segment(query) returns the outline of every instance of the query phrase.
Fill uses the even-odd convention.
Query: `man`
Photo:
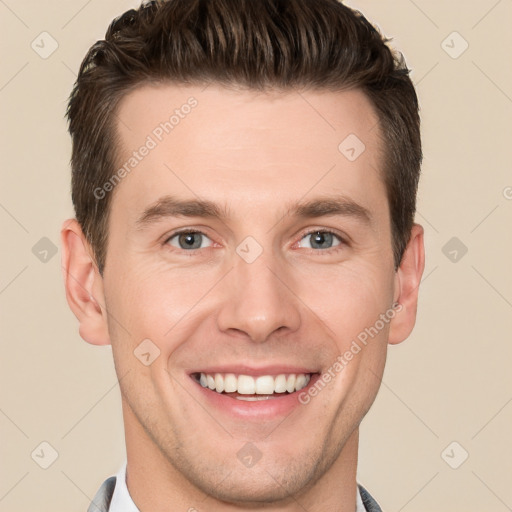
[[[379,511],[377,503],[356,480],[359,425],[376,397],[385,364],[387,346],[405,340],[415,324],[418,289],[424,265],[423,229],[413,221],[421,155],[417,98],[406,67],[364,17],[334,0],[172,0],[147,3],[113,21],[104,40],[96,43],[86,56],[70,99],[68,114],[72,139],[72,192],[76,213],[62,228],[63,262],[67,299],[80,324],[80,337],[95,345],[111,344],[121,391],[128,463],[102,486],[88,510],[161,512],[165,511]]]

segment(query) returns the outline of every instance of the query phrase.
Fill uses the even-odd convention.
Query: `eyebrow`
[[[367,208],[344,196],[320,198],[293,206],[288,211],[286,214],[303,218],[313,218],[325,216],[341,216],[352,217],[368,225],[372,224],[373,219],[371,213]]]
[[[228,220],[230,216],[228,208],[207,200],[181,200],[175,197],[167,195],[160,198],[154,203],[145,209],[140,217],[136,220],[136,225],[141,228],[147,225],[169,217],[198,217],[218,219],[224,222]],[[286,208],[284,215],[301,218],[315,218],[325,216],[340,216],[351,217],[368,225],[372,224],[373,218],[371,213],[367,208],[344,196],[331,196],[318,198],[305,202],[295,203]]]
[[[227,219],[229,215],[227,209],[219,207],[217,204],[206,200],[180,200],[172,196],[165,196],[160,198],[153,204],[144,210],[142,214],[136,222],[137,226],[142,227],[168,217],[194,217],[215,218],[223,220]]]

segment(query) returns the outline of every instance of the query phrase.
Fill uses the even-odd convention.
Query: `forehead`
[[[117,114],[117,127],[119,136],[118,167],[126,170],[115,191],[115,195],[131,197],[130,208],[140,210],[160,195],[167,193],[189,198],[199,197],[234,206],[240,197],[240,207],[247,207],[247,197],[256,209],[280,201],[288,204],[309,194],[339,193],[367,203],[383,201],[386,195],[381,175],[381,143],[377,117],[367,97],[359,90],[337,92],[319,91],[277,91],[263,92],[227,89],[213,84],[207,87],[161,84],[143,86],[128,94],[121,102]]]

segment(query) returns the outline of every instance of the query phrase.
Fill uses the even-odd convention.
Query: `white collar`
[[[360,492],[359,487],[357,487],[356,502],[356,512],[366,512],[366,509],[362,501],[362,498]]]
[[[126,470],[127,464],[125,462],[116,475],[116,483],[109,510],[109,512],[140,512],[134,503],[129,493],[126,482]],[[358,487],[356,498],[356,512],[367,512],[363,504],[359,489]]]
[[[126,470],[127,464],[125,462],[116,475],[116,483],[109,509],[109,512],[140,512],[134,503],[129,493],[126,482]]]

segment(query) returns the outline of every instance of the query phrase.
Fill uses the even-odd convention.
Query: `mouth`
[[[306,388],[316,373],[285,373],[258,375],[256,376],[244,374],[212,372],[196,372],[191,374],[192,379],[205,389],[228,398],[249,402],[254,402],[272,399],[284,398],[297,393]]]
[[[242,421],[246,426],[248,421],[253,422],[261,427],[261,421],[270,420],[282,421],[283,417],[288,416],[295,410],[300,414],[309,414],[317,408],[305,407],[300,397],[314,385],[321,376],[320,371],[307,366],[292,366],[288,364],[273,364],[265,366],[254,367],[243,364],[232,364],[205,368],[198,368],[189,370],[188,375],[192,385],[191,392],[209,413],[218,414],[235,421]]]

